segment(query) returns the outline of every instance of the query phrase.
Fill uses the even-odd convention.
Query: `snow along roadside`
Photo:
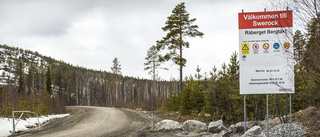
[[[13,127],[12,118],[6,118],[0,117],[0,137],[10,136],[13,129]],[[38,122],[36,117],[30,117],[25,120],[21,119],[18,124],[15,128],[16,133],[17,132],[21,131],[26,130],[31,127],[37,126]],[[60,118],[71,115],[69,114],[56,114],[58,115],[53,115],[43,116],[39,117],[39,122],[42,124],[52,119]],[[17,119],[15,119],[15,122],[17,122]]]

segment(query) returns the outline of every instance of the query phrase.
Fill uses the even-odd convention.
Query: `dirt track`
[[[78,107],[73,106],[71,107],[67,107],[67,111],[73,115],[69,116],[55,121],[43,127],[40,131],[38,130],[30,131],[32,132],[24,134],[21,136],[50,137],[77,137],[81,136],[83,137],[106,136],[141,136],[137,132],[145,129],[150,128],[150,121],[146,118],[132,111],[114,108],[100,107]]]

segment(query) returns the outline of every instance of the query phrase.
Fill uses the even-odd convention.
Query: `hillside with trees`
[[[151,92],[153,81],[151,80],[135,78],[123,76],[118,73],[104,72],[71,65],[62,61],[58,61],[52,58],[44,56],[38,53],[5,45],[0,45],[0,69],[1,73],[0,82],[0,116],[10,116],[12,110],[28,110],[42,114],[61,113],[65,113],[65,105],[98,106],[107,106],[135,108],[140,107],[146,109],[151,109]],[[175,92],[178,88],[178,83],[174,81],[156,81],[155,101],[161,102],[167,98],[171,92]]]

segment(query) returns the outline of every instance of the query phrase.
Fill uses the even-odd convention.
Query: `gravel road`
[[[130,110],[119,109],[115,108],[99,107],[70,106],[66,108],[68,112],[72,114],[67,117],[60,119],[54,121],[49,123],[40,130],[35,130],[24,133],[20,136],[48,137],[84,137],[111,136],[141,136],[141,134],[139,135],[138,132],[145,129],[150,128],[151,123],[149,119],[142,115],[138,113],[134,112]]]

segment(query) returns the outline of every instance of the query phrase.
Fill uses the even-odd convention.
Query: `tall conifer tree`
[[[156,99],[155,96],[155,88],[156,74],[156,70],[159,69],[163,69],[167,70],[167,68],[164,68],[160,67],[161,63],[159,59],[160,53],[159,55],[159,51],[155,48],[157,47],[153,45],[154,46],[151,46],[147,52],[147,57],[145,58],[147,61],[147,62],[143,64],[147,67],[144,68],[144,70],[149,70],[149,72],[148,73],[153,76],[152,97],[152,105],[151,103],[152,107],[152,110],[154,110],[156,106],[155,103],[156,102],[155,99]]]
[[[113,62],[113,66],[111,68],[112,71],[115,75],[116,92],[116,102],[120,101],[119,100],[118,84],[118,75],[121,75],[121,67],[120,62],[119,62],[117,57],[115,58],[114,58]]]
[[[167,61],[171,59],[175,64],[179,66],[180,76],[180,85],[179,90],[181,93],[182,89],[182,84],[183,72],[182,70],[185,65],[187,60],[182,56],[182,52],[184,48],[189,48],[189,44],[190,43],[185,40],[186,37],[195,37],[200,36],[201,38],[204,34],[201,32],[197,30],[199,26],[193,24],[196,20],[195,18],[191,19],[189,18],[189,14],[186,10],[185,3],[183,2],[179,4],[173,9],[173,10],[171,15],[169,16],[167,21],[165,22],[166,26],[162,28],[163,31],[168,32],[167,34],[162,40],[158,41],[159,45],[158,43],[157,49],[162,50],[166,48],[168,49],[169,53],[165,54],[166,55],[162,57],[163,61]]]
[[[50,69],[48,66],[46,76],[46,90],[51,96],[52,94],[52,89],[51,84],[52,86],[51,80],[52,82]]]
[[[24,80],[23,65],[21,61],[19,61],[18,64],[17,69],[17,73],[19,78],[18,79],[18,85],[19,85],[18,89],[18,93],[20,93],[24,92],[24,87],[25,85]]]

